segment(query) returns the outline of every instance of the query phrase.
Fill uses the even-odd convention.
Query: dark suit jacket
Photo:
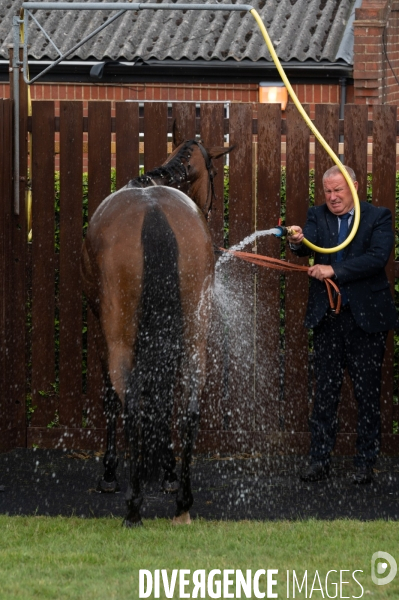
[[[361,211],[359,228],[352,242],[345,248],[342,262],[336,263],[336,253],[332,254],[315,253],[315,264],[332,265],[336,275],[336,281],[341,289],[345,289],[355,321],[364,330],[371,333],[393,329],[399,325],[395,308],[384,267],[387,263],[394,243],[391,212],[385,208],[378,208],[365,202],[360,202]],[[338,219],[325,205],[309,208],[306,224],[303,230],[305,238],[323,248],[338,246]],[[328,311],[329,303],[325,283],[312,277],[304,327],[314,328]],[[292,251],[299,256],[307,256],[313,252],[303,244],[298,249]]]

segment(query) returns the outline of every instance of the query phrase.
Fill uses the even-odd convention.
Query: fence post
[[[373,145],[372,168],[372,199],[375,206],[384,206],[390,209],[392,214],[394,232],[395,229],[396,160],[396,134],[397,106],[373,106]],[[390,439],[393,433],[393,416],[394,349],[394,340],[393,331],[389,331],[382,373],[381,414],[382,450],[389,450],[389,445],[395,446],[397,439]],[[386,270],[391,286],[391,291],[394,292],[395,274],[394,253],[393,249]]]

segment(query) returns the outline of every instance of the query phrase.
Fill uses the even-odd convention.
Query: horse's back
[[[125,273],[127,268],[133,278],[141,276],[143,264],[141,253],[141,233],[145,216],[150,208],[157,208],[163,213],[177,241],[179,262],[179,271],[182,279],[202,277],[207,272],[213,272],[213,254],[211,238],[205,221],[198,207],[183,192],[162,186],[146,188],[125,188],[108,197],[98,208],[91,220],[87,235],[86,242],[101,271],[108,266],[114,270],[121,268]]]

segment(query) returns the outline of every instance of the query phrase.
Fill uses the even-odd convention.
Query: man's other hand
[[[336,275],[331,265],[322,265],[318,264],[313,266],[308,269],[308,275],[322,281],[327,278],[332,278]]]

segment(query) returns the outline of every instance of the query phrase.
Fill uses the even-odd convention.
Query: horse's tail
[[[163,212],[156,205],[150,205],[144,217],[141,238],[143,253],[143,267],[142,290],[138,319],[139,324],[135,352],[134,363],[126,396],[130,435],[134,436],[131,447],[136,455],[131,457],[136,463],[140,480],[144,482],[156,477],[162,467],[169,463],[171,452],[171,420],[173,405],[175,383],[183,352],[183,314],[181,302],[178,263],[178,245],[174,234]]]

